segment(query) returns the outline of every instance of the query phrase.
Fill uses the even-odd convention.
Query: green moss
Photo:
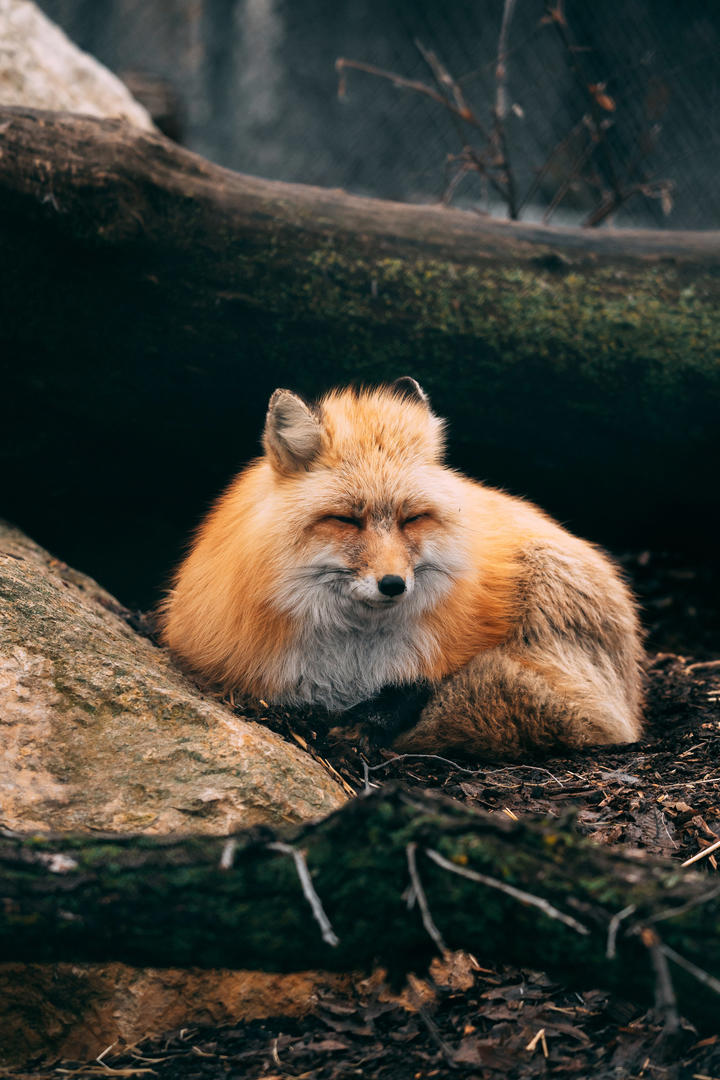
[[[690,369],[717,377],[720,352],[720,320],[716,317],[720,281],[699,267],[693,280],[689,268],[673,265],[581,266],[563,274],[531,267],[484,262],[471,265],[411,256],[371,258],[357,247],[345,250],[334,241],[327,241],[289,262],[287,245],[278,259],[270,258],[259,276],[255,259],[247,258],[247,270],[252,273],[252,303],[265,310],[277,310],[287,320],[308,319],[332,327],[340,321],[348,323],[358,359],[371,354],[370,370],[398,360],[398,338],[404,335],[427,368],[429,342],[442,355],[444,338],[456,363],[464,364],[457,347],[460,340],[472,340],[474,363],[483,353],[501,356],[506,371],[540,359],[556,373],[580,366],[584,376],[600,381],[631,363],[660,387],[669,379],[669,369],[679,360]],[[382,328],[388,328],[388,356],[379,358],[377,351]]]

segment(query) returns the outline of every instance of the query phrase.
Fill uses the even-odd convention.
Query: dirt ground
[[[667,1036],[658,1017],[590,985],[580,993],[568,991],[540,972],[511,967],[487,968],[482,957],[457,956],[429,987],[411,979],[410,995],[419,1007],[411,1013],[394,999],[377,977],[358,982],[352,995],[322,997],[313,1015],[301,1021],[280,1018],[219,1029],[185,1029],[131,1048],[118,1047],[93,1066],[62,1063],[42,1076],[153,1076],[183,1080],[205,1078],[335,1080],[352,1076],[376,1080],[443,1080],[448,1077],[500,1080],[511,1078],[572,1077],[600,1080],[720,1080],[720,997],[718,1001],[718,1033],[702,1036],[684,1021],[678,1034]],[[540,814],[555,817],[574,811],[574,827],[603,844],[625,844],[683,862],[720,839],[720,569],[708,562],[690,563],[668,555],[643,552],[622,559],[643,605],[649,657],[646,735],[630,748],[591,751],[563,758],[509,765],[463,763],[463,768],[438,758],[418,757],[391,760],[391,752],[363,744],[338,751],[317,724],[279,723],[285,734],[328,763],[354,791],[395,778],[422,789],[433,789],[486,811],[513,816]],[[720,850],[699,859],[695,868],[720,886]]]

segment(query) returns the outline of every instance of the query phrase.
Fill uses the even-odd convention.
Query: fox
[[[238,474],[202,523],[172,582],[160,612],[161,638],[177,661],[204,683],[241,697],[288,708],[313,708],[339,718],[356,716],[366,704],[391,699],[415,703],[391,738],[396,751],[516,758],[527,752],[637,741],[641,731],[643,646],[636,605],[618,567],[598,546],[576,537],[531,502],[467,477],[445,464],[445,426],[417,381],[407,376],[379,387],[338,388],[312,404],[288,389],[277,389],[270,398],[262,439],[263,453]]]

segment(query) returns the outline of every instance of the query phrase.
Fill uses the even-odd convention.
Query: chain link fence
[[[445,0],[188,0],[41,0],[40,5],[76,42],[126,78],[184,144],[224,166],[266,177],[333,187],[380,197],[415,201],[442,200],[503,216],[511,209],[527,220],[631,226],[708,229],[720,227],[720,195],[716,179],[720,159],[720,6],[700,0],[607,0],[599,5],[580,0]],[[341,73],[344,93],[338,96],[338,57],[380,69],[380,75],[348,67]],[[498,79],[498,47],[504,17],[506,32]],[[406,86],[407,81],[420,82],[436,96]]]

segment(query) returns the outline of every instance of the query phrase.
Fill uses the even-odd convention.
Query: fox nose
[[[381,593],[386,596],[391,597],[399,595],[405,591],[406,587],[405,581],[401,576],[389,574],[382,577],[378,582],[378,588]]]

